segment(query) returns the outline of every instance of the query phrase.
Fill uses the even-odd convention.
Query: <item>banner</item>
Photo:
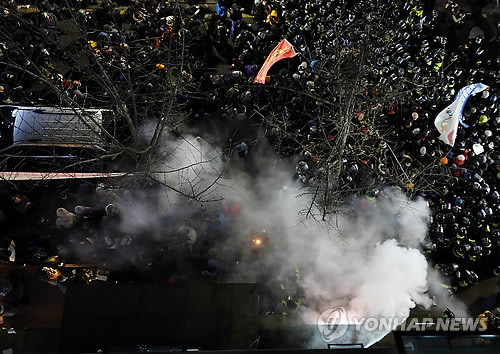
[[[442,111],[437,116],[434,123],[436,128],[441,133],[439,139],[449,145],[454,146],[459,122],[466,128],[469,126],[462,122],[462,115],[464,107],[469,97],[488,88],[488,86],[481,83],[466,86],[461,89],[456,96],[454,101]]]
[[[254,83],[258,83],[265,84],[266,75],[270,68],[278,61],[287,58],[291,58],[297,55],[291,44],[285,39],[284,39],[274,48],[264,63],[254,80]]]

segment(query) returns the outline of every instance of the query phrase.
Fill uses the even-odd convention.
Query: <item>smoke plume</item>
[[[295,167],[285,162],[276,163],[275,157],[262,155],[259,170],[250,178],[247,173],[227,170],[227,161],[221,149],[214,147],[201,137],[165,138],[159,149],[159,158],[146,167],[160,182],[163,188],[153,193],[136,191],[116,196],[122,215],[122,229],[132,233],[151,229],[148,235],[158,242],[167,239],[177,224],[165,222],[166,215],[173,215],[194,229],[199,238],[208,236],[213,240],[219,264],[226,282],[258,282],[269,289],[277,304],[282,296],[300,297],[302,305],[298,310],[300,321],[316,326],[320,314],[329,308],[344,307],[347,312],[347,321],[352,323],[353,317],[406,318],[416,305],[431,307],[432,301],[427,290],[439,281],[437,275],[429,273],[427,260],[418,247],[426,234],[430,211],[424,199],[409,200],[401,191],[387,187],[374,202],[361,197],[353,197],[337,214],[324,217],[313,201],[313,197],[290,179]],[[214,215],[236,203],[241,207],[236,215],[226,215],[226,220],[213,231],[200,216]],[[367,346],[379,340],[386,332],[373,332],[347,336],[342,340],[362,342]],[[250,236],[255,233],[265,236],[265,244],[257,253],[250,250]],[[310,345],[324,348],[326,344],[314,337]],[[295,277],[295,288],[286,282]],[[145,130],[146,138],[151,135]]]

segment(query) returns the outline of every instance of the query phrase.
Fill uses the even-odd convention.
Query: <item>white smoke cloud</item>
[[[256,225],[269,231],[271,239],[268,252],[259,261],[259,267],[252,267],[252,261],[240,272],[233,276],[232,281],[252,281],[260,278],[271,269],[275,278],[283,279],[298,266],[301,274],[300,284],[304,291],[303,320],[309,324],[315,324],[320,313],[329,308],[345,307],[350,317],[378,317],[405,318],[417,304],[429,307],[432,302],[427,293],[427,260],[417,247],[426,234],[426,225],[430,212],[424,200],[409,201],[401,192],[385,190],[386,197],[379,198],[375,204],[362,207],[359,199],[325,221],[305,216],[303,211],[309,209],[310,198],[297,196],[301,191],[290,185],[286,190],[278,191],[266,183],[260,183],[261,193],[248,195],[249,200],[242,201],[243,209],[240,224]],[[363,340],[365,345],[370,345],[386,332],[356,335],[357,340]],[[321,212],[313,206],[312,213],[317,216]]]
[[[179,197],[183,196],[201,201],[221,200],[220,193],[224,185],[224,173],[226,166],[222,150],[212,145],[202,138],[188,135],[182,137],[164,133],[152,159],[142,168],[166,187],[165,206],[168,206]],[[154,134],[155,124],[150,123],[144,125],[141,129],[141,136],[144,141],[150,141]],[[173,201],[168,199],[173,197]]]
[[[154,199],[133,197],[130,203],[121,202],[124,229],[152,228],[160,217],[170,210],[184,209],[183,215],[196,229],[197,221],[193,216],[200,205],[179,195],[198,196],[200,200],[221,201],[209,204],[215,210],[221,210],[227,201],[238,201],[241,206],[241,215],[232,218],[230,234],[216,243],[218,258],[226,270],[225,282],[263,282],[270,287],[276,287],[298,269],[300,274],[299,286],[303,291],[303,305],[300,310],[302,321],[307,324],[316,324],[320,313],[327,309],[342,306],[347,310],[349,322],[355,317],[406,318],[416,305],[431,306],[428,288],[437,289],[438,277],[431,272],[425,257],[419,249],[419,243],[425,238],[430,211],[424,199],[409,200],[402,192],[389,188],[385,189],[375,203],[355,198],[336,214],[322,220],[321,210],[312,203],[312,197],[290,182],[291,173],[286,165],[280,167],[273,163],[272,168],[262,167],[258,177],[250,177],[234,172],[228,173],[222,150],[199,138],[192,137],[164,139],[159,149],[159,157],[147,168],[158,180],[169,187],[156,194]],[[266,230],[270,242],[258,256],[248,251],[248,238],[251,233]],[[342,340],[363,342],[367,347],[386,335],[384,331],[346,335]],[[326,344],[314,336],[310,345],[324,348]],[[234,262],[236,254],[238,263]]]

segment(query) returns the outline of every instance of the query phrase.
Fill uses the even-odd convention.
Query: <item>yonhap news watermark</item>
[[[318,318],[318,328],[325,342],[330,342],[341,337],[346,333],[349,326],[351,326],[351,330],[371,332],[382,331],[390,332],[394,329],[401,331],[425,331],[431,329],[435,331],[485,331],[487,328],[487,318],[413,318],[409,319],[405,318],[387,318],[365,317],[348,317],[345,307],[335,307],[337,308],[325,310]]]

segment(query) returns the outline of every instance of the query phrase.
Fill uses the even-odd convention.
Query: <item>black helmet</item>
[[[493,272],[495,276],[499,277],[500,275],[500,265],[497,265],[494,270]]]
[[[481,242],[482,246],[487,247],[490,245],[491,245],[491,240],[489,238],[485,237],[484,236],[481,240]]]
[[[448,229],[450,233],[455,234],[458,232],[459,228],[459,224],[455,222],[447,226],[447,231]]]
[[[456,216],[457,214],[457,216],[461,214],[462,210],[460,206],[454,205],[452,207],[452,211]]]
[[[469,208],[464,208],[462,212],[463,215],[466,216],[470,216],[472,212],[471,212]],[[467,220],[469,220],[468,218]]]
[[[478,162],[483,164],[487,162],[487,157],[484,155],[479,155],[477,158],[477,160]]]

